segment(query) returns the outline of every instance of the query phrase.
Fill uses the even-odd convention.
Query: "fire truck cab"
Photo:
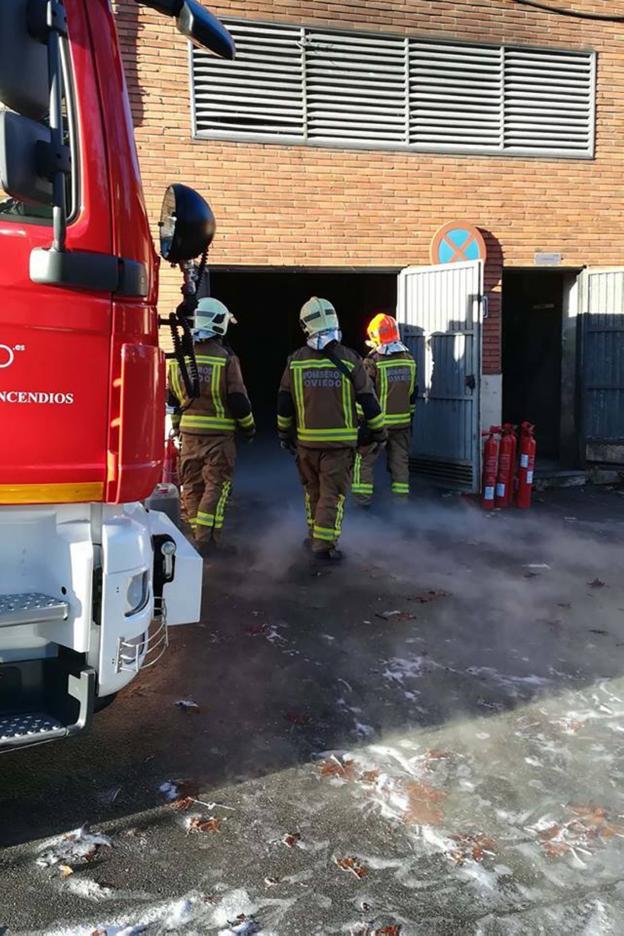
[[[158,346],[157,263],[144,204],[129,105],[111,5],[105,0],[4,0],[0,6],[0,751],[65,737],[85,729],[94,710],[130,682],[141,668],[156,661],[167,645],[167,626],[199,620],[202,560],[167,516],[143,506],[161,477],[164,442],[165,359]],[[234,46],[222,25],[193,0],[155,0],[146,4],[177,18],[179,29],[191,39],[231,58]],[[169,195],[167,247],[175,240],[178,259],[189,261],[206,249],[211,236],[203,212],[186,214]]]

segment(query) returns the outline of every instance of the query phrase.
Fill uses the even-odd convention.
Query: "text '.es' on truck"
[[[4,0],[0,4],[0,751],[70,736],[86,728],[93,713],[159,656],[167,644],[167,626],[199,620],[202,561],[168,516],[143,506],[161,476],[164,442],[165,360],[158,346],[157,263],[145,210],[129,105],[111,6],[106,0]],[[213,233],[211,212],[199,194],[173,185],[166,195],[161,222],[163,255],[187,269],[194,258],[205,255]],[[177,19],[178,27],[189,39],[231,59],[235,51],[229,33],[194,0],[156,0],[145,4]]]

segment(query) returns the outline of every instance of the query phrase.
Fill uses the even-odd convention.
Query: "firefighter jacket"
[[[417,393],[416,378],[417,365],[411,354],[406,351],[400,351],[387,355],[383,355],[373,350],[364,360],[364,366],[376,390],[384,416],[385,425],[388,430],[410,428],[415,410]]]
[[[322,350],[317,351],[305,346],[297,351],[289,358],[281,381],[278,398],[278,431],[282,439],[296,437],[299,445],[310,448],[356,448],[358,436],[358,419],[356,404],[362,409],[365,421],[371,431],[383,431],[383,415],[373,387],[358,354],[335,341]],[[344,374],[328,356],[327,353],[343,362],[350,375]]]
[[[170,364],[169,375],[169,401],[174,407],[173,426],[183,432],[195,435],[209,435],[233,433],[238,426],[244,433],[252,434],[255,428],[251,406],[243,379],[238,357],[219,339],[213,338],[196,342],[195,351],[199,375],[200,393],[199,398],[188,400],[178,364],[174,359]]]

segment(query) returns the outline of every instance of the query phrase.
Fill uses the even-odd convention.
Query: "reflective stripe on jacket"
[[[169,389],[179,404],[182,412],[179,424],[181,431],[199,435],[234,432],[237,427],[246,432],[250,432],[255,428],[251,407],[241,371],[239,359],[217,339],[209,339],[197,343],[195,347],[200,383],[200,397],[188,401],[177,361],[171,361],[169,371]]]
[[[329,347],[331,355],[339,358],[350,371],[351,379],[341,372],[326,354],[326,350],[316,351],[306,346],[294,353],[289,359],[281,381],[278,402],[278,431],[283,437],[295,435],[300,445],[312,448],[337,447],[356,447],[358,433],[357,403],[361,406],[369,427],[374,430],[383,428],[383,416],[372,385],[358,354],[334,341]]]
[[[416,403],[416,362],[409,352],[398,352],[388,355],[382,355],[374,351],[364,359],[364,366],[374,385],[379,398],[387,430],[407,428],[411,425]]]

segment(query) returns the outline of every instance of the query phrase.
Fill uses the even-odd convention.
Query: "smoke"
[[[243,461],[237,485],[241,506],[232,533],[242,547],[247,571],[237,590],[246,601],[264,606],[269,620],[286,622],[283,651],[317,663],[311,686],[310,668],[289,666],[306,687],[312,707],[333,708],[333,740],[361,740],[405,724],[432,723],[503,710],[541,693],[552,693],[617,671],[612,644],[592,632],[608,631],[617,595],[618,571],[608,521],[567,516],[577,507],[537,505],[529,512],[509,511],[485,513],[471,499],[432,492],[416,493],[409,503],[397,507],[383,494],[370,513],[348,503],[341,545],[348,558],[343,566],[315,574],[301,545],[306,533],[302,494],[294,466],[285,453],[267,451]],[[291,683],[290,695],[299,700],[300,694]],[[583,492],[575,492],[583,512]]]

